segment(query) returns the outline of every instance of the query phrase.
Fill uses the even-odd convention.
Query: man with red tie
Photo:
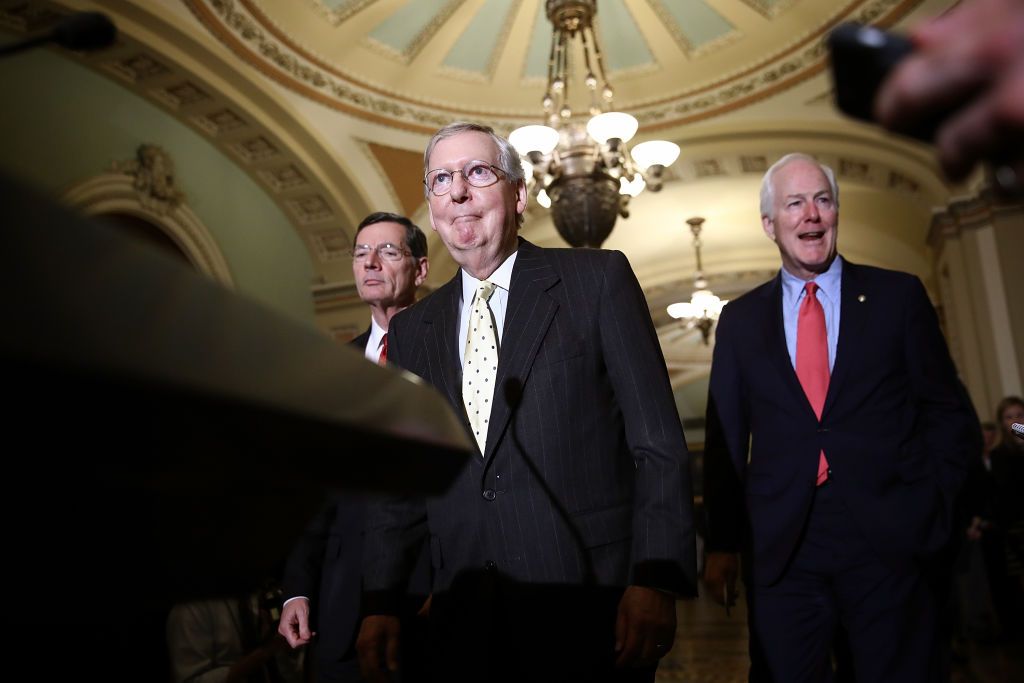
[[[316,681],[337,683],[361,681],[354,649],[360,615],[362,540],[366,503],[362,497],[336,495],[323,512],[315,518],[290,555],[283,582],[285,600],[278,630],[293,647],[301,647],[317,636],[315,652]],[[363,351],[368,360],[384,365],[387,359],[387,333],[392,316],[415,302],[417,288],[425,281],[428,272],[427,241],[421,229],[404,216],[386,212],[369,214],[358,226],[352,250],[353,275],[360,299],[370,307],[371,328],[351,341],[352,346]],[[429,592],[429,567],[424,553],[409,584],[409,613],[415,613]]]
[[[425,234],[405,216],[387,212],[377,212],[369,215],[358,226],[353,246],[353,274],[360,299],[369,306],[371,313],[371,327],[351,342],[353,346],[364,349],[367,359],[383,364],[386,360],[387,339],[386,334],[392,317],[415,302],[416,289],[426,280],[428,270],[427,247]]]
[[[719,322],[710,383],[705,458],[705,492],[709,529],[705,585],[719,602],[734,593],[739,551],[743,550],[753,652],[763,655],[772,680],[783,683],[831,681],[830,649],[839,626],[847,632],[856,681],[913,683],[934,680],[936,604],[923,568],[949,539],[952,502],[964,479],[977,423],[961,389],[935,314],[920,280],[911,275],[852,263],[837,255],[838,189],[833,172],[809,156],[791,153],[766,172],[760,193],[763,230],[778,246],[783,264],[778,277],[728,304]]]

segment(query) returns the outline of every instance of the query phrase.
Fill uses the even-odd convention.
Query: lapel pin
[[[865,302],[867,298],[865,294],[861,294],[857,296],[857,301],[861,303]]]

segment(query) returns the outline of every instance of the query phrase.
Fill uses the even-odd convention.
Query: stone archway
[[[215,240],[200,219],[187,205],[184,194],[176,185],[171,157],[157,145],[140,145],[135,159],[114,163],[111,172],[96,175],[70,188],[63,196],[64,201],[87,215],[112,217],[114,223],[130,223],[133,218],[158,229],[171,241],[198,271],[229,288],[233,288],[233,280],[227,263]]]

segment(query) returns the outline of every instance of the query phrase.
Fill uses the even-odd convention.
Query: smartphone
[[[831,66],[837,107],[847,115],[868,122],[875,123],[873,112],[874,102],[881,84],[896,65],[913,51],[913,45],[908,38],[871,26],[852,22],[841,24],[830,33],[827,43],[831,56]],[[928,142],[934,139],[940,116],[932,119],[918,122],[910,129],[897,132]]]

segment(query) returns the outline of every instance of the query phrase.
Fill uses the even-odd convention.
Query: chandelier
[[[694,291],[689,302],[679,302],[671,304],[667,307],[667,313],[672,317],[683,321],[687,329],[696,328],[700,330],[704,344],[708,345],[711,330],[728,300],[722,300],[709,289],[702,268],[700,235],[705,218],[693,217],[686,221],[693,235],[693,242],[696,258],[696,269],[694,281]]]
[[[546,125],[528,125],[512,131],[509,140],[523,158],[530,191],[541,205],[551,209],[554,224],[562,238],[573,247],[599,247],[611,232],[618,217],[628,218],[628,201],[646,189],[660,191],[664,168],[674,162],[679,154],[679,146],[667,141],[647,141],[629,149],[626,145],[637,132],[638,122],[633,116],[613,110],[613,91],[605,75],[602,54],[593,29],[593,20],[597,12],[596,0],[546,0],[546,13],[554,28],[549,55],[547,89],[542,101]],[[588,117],[574,113],[570,100],[573,62],[580,62],[585,70],[583,94],[576,97],[574,103],[586,102]],[[571,47],[578,38],[579,48]]]

